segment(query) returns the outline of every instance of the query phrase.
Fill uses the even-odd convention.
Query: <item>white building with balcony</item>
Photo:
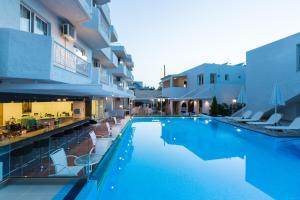
[[[118,59],[121,56],[113,49],[112,44],[118,41],[118,36],[115,29],[111,24],[110,11],[107,0],[41,0],[37,1],[33,0],[2,0],[0,9],[0,92],[5,95],[24,94],[30,94],[41,95],[57,96],[66,99],[74,97],[80,97],[89,104],[97,105],[102,104],[96,108],[92,106],[97,111],[92,111],[95,116],[103,115],[106,99],[111,98],[126,99],[134,97],[132,91],[128,89],[127,83],[133,81],[133,77],[131,71],[133,66],[130,55],[126,54],[124,61],[127,67],[123,69]],[[112,80],[122,82],[122,85]],[[122,74],[115,74],[118,70]],[[112,105],[110,111],[114,109]]]
[[[209,111],[211,102],[213,97],[216,96],[218,103],[232,104],[237,98],[241,88],[244,84],[245,78],[245,74],[244,72],[245,68],[244,64],[233,65],[227,64],[203,64],[181,73],[167,76],[162,79],[162,96],[167,99],[168,107],[167,113],[175,114],[186,113],[186,112],[198,114],[199,113],[208,113]]]

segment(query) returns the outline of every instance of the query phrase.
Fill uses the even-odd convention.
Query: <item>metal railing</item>
[[[89,76],[90,69],[91,67],[90,63],[89,63],[78,56],[72,52],[56,42],[54,42],[54,64],[57,66],[67,70],[71,72],[80,74],[87,77]]]

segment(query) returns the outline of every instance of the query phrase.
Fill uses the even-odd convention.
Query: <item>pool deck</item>
[[[27,177],[10,178],[5,181],[0,183],[0,199],[45,199],[73,199],[71,198],[64,198],[64,196],[71,194],[73,186],[75,185],[74,180],[81,180],[86,178],[82,173],[77,177],[47,177],[47,172],[45,171],[42,172],[38,171],[30,175],[29,173]],[[91,147],[91,140],[88,136],[87,138],[75,147],[70,150],[69,154],[86,154],[88,151],[87,147]],[[130,119],[130,117],[125,117],[125,119],[120,120],[120,124],[115,126],[113,122],[110,123],[112,130],[112,140],[115,141],[115,140],[126,126]],[[96,134],[101,141],[101,137],[106,138],[108,137],[108,133],[104,121],[94,126],[90,126],[90,128],[94,128]],[[43,162],[46,168],[47,168],[48,157]],[[107,151],[112,144],[106,148],[106,152]],[[39,161],[37,165],[40,165]],[[79,190],[78,188],[75,190]]]
[[[300,132],[294,131],[284,131],[286,132],[281,131],[269,130],[265,128],[263,127],[265,126],[254,125],[250,125],[246,123],[239,122],[235,122],[234,120],[227,119],[223,117],[216,117],[215,120],[225,123],[230,124],[234,126],[250,130],[263,134],[274,137],[283,138],[291,138],[300,137]]]

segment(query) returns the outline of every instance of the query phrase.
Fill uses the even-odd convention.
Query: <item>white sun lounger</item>
[[[240,122],[254,122],[258,121],[262,118],[263,114],[263,112],[259,112],[255,113],[252,117],[253,118],[247,119],[235,119],[235,121]]]
[[[252,111],[250,110],[247,111],[242,114],[242,116],[238,117],[225,117],[228,119],[233,119],[231,120],[240,119],[249,119],[252,114]]]
[[[296,117],[298,118],[295,118],[291,124],[287,126],[265,126],[265,128],[273,130],[284,130],[282,131],[289,130],[300,130],[300,117]]]
[[[255,125],[273,125],[279,122],[282,117],[282,115],[277,113],[272,115],[271,115],[267,121],[261,122],[247,122],[248,124]]]

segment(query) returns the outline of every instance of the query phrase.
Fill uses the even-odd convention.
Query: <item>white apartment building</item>
[[[118,102],[122,99],[127,102],[129,98],[133,98],[134,94],[128,87],[128,83],[133,82],[132,70],[134,66],[131,55],[127,54],[124,47],[120,45],[116,47],[112,45],[118,41],[118,36],[110,18],[109,0],[2,0],[0,8],[0,92],[6,97],[12,95],[11,102],[25,101],[20,98],[13,100],[15,94],[25,97],[29,94],[37,95],[31,101],[39,101],[40,96],[52,96],[51,101],[55,98],[66,101],[81,98],[82,103],[79,109],[97,118],[104,115],[105,107],[109,107],[108,112],[120,107]]]
[[[226,63],[224,64],[203,64],[181,73],[167,76],[162,79],[162,96],[167,99],[168,108],[167,112],[173,114],[177,114],[186,112],[198,114],[199,113],[209,113],[211,102],[213,97],[216,96],[218,103],[222,103],[231,104],[236,101],[242,86],[244,85],[245,77],[245,64],[231,65]]]
[[[248,99],[247,109],[250,109],[254,111],[273,112],[274,107],[271,103],[272,92],[275,84],[277,84],[281,91],[283,98],[286,102],[286,105],[279,107],[279,112],[283,114],[283,118],[287,120],[291,120],[300,115],[299,97],[300,91],[300,33],[287,37],[247,52],[246,84],[246,91]]]

